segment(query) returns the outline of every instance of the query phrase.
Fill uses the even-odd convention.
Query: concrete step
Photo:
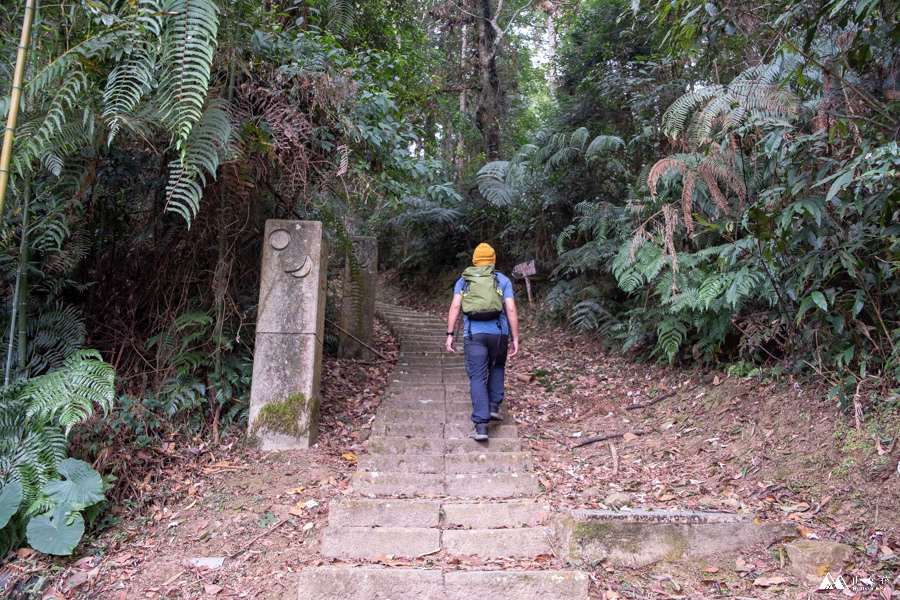
[[[439,526],[440,516],[440,502],[435,500],[402,500],[358,499],[339,498],[329,502],[328,527],[394,527],[433,528]],[[454,513],[459,519],[465,516],[457,509]]]
[[[443,400],[431,399],[423,399],[406,396],[397,397],[392,396],[384,399],[382,403],[382,407],[389,408],[420,410],[444,410],[449,412],[471,414],[472,406],[470,402],[466,403],[455,402],[450,405]]]
[[[446,411],[447,407],[445,401],[441,399],[416,398],[407,396],[389,396],[382,401],[382,408],[421,410],[431,410]],[[459,406],[454,406],[455,411],[459,410]]]
[[[503,422],[494,422],[489,425],[489,436],[492,438],[517,438],[517,426],[510,424],[503,424]],[[470,421],[465,423],[447,424],[444,425],[444,438],[459,438],[466,437],[473,430],[473,425]]]
[[[375,454],[484,454],[521,452],[521,441],[513,438],[495,438],[480,442],[470,438],[458,438],[452,439],[432,438],[394,437],[376,436],[369,437],[369,452]]]
[[[415,366],[443,366],[446,362],[446,360],[439,356],[409,356],[401,354],[398,358],[398,367]]]
[[[539,483],[537,474],[532,472],[524,473],[461,474],[447,475],[445,485],[446,495],[454,497],[467,498],[504,498],[537,494]]]
[[[405,409],[425,411],[447,411],[445,400],[437,399],[388,396],[382,400],[382,408],[387,409]]]
[[[408,373],[392,374],[390,380],[391,384],[399,383],[432,384],[443,384],[443,376],[440,372],[432,374],[422,374],[424,373],[414,374]]]
[[[444,453],[449,454],[480,453],[507,452],[521,452],[521,442],[519,439],[507,438],[495,438],[484,441],[477,441],[471,438],[455,438],[445,440]]]
[[[362,471],[391,473],[458,474],[479,474],[527,472],[533,469],[531,453],[525,452],[512,452],[508,453],[497,452],[477,454],[473,453],[448,455],[436,454],[364,454],[358,458],[358,469]]]
[[[412,366],[408,365],[398,365],[394,370],[392,375],[413,374],[434,374],[441,375],[445,372],[445,368],[439,362],[433,365],[429,364],[416,365]]]
[[[501,473],[533,471],[532,456],[530,452],[495,452],[489,453],[448,454],[444,457],[445,473],[452,474]]]
[[[354,568],[323,566],[303,569],[299,578],[299,600],[393,600],[397,599],[434,600],[445,600],[443,573],[438,569],[406,569]]]
[[[461,570],[444,573],[444,599],[449,600],[471,600],[474,595],[473,591],[477,590],[477,596],[494,600],[588,600],[589,578],[586,572],[575,571],[470,571]],[[408,598],[419,597],[408,594]]]
[[[441,520],[442,527],[451,528],[455,526],[467,529],[490,529],[531,527],[540,525],[550,517],[550,505],[530,500],[505,500],[488,503],[478,502],[444,502],[441,506],[442,515]]]
[[[396,557],[402,556],[412,558],[438,550],[441,546],[441,531],[437,529],[423,528],[388,527],[329,527],[323,530],[321,552],[323,557],[334,558],[371,559],[375,553],[380,553]]]
[[[445,474],[445,459],[443,454],[365,454],[358,457],[358,470],[363,471],[393,473]],[[467,472],[479,472],[477,471],[463,471]]]
[[[444,530],[442,544],[450,555],[477,555],[483,558],[516,557],[531,557],[553,553],[553,546],[550,541],[553,532],[550,527],[539,526],[531,528],[499,529]]]
[[[445,448],[445,441],[441,438],[417,438],[395,437],[371,436],[369,439],[369,452],[375,454],[408,454],[412,455],[431,454],[444,454]]]
[[[482,597],[494,600],[588,600],[589,579],[587,573],[576,571],[483,571],[457,570],[444,573],[439,569],[404,568],[356,567],[321,566],[303,569],[299,576],[299,600],[470,600],[474,597]]]
[[[446,413],[439,411],[433,411],[406,409],[399,409],[383,408],[378,411],[376,422],[385,423],[447,423]],[[453,423],[458,423],[460,419],[456,419]]]
[[[465,416],[467,420],[471,417],[472,405],[471,401],[468,399],[462,401],[456,400],[450,401],[446,400],[440,401],[436,399],[424,398],[417,398],[411,394],[406,394],[402,396],[390,396],[385,398],[383,405],[389,402],[392,403],[390,408],[409,408],[415,410],[424,410],[426,407],[419,407],[419,404],[425,404],[434,405],[442,402],[447,412],[454,413],[458,413]],[[509,416],[508,408],[504,405],[501,406],[499,414],[506,420]]]
[[[392,376],[389,382],[387,393],[392,394],[397,394],[404,393],[410,395],[414,394],[431,395],[442,398],[446,396],[446,389],[445,385],[442,381],[422,382],[412,382],[399,379],[407,376],[401,375],[399,376]]]
[[[372,425],[371,431],[371,435],[377,436],[398,437],[409,437],[440,438],[444,437],[444,432],[445,426],[440,423],[385,423],[377,422]]]
[[[445,494],[445,474],[400,473],[386,472],[364,472],[358,471],[351,476],[355,492],[364,495],[372,494],[381,496],[400,495],[412,496],[431,495],[440,496]]]

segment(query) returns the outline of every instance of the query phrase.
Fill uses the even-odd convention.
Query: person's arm
[[[446,348],[448,352],[455,353],[455,349],[453,347],[454,338],[451,332],[454,331],[461,310],[462,294],[455,294],[452,301],[449,311],[447,329],[448,334],[446,337]]]
[[[515,356],[518,351],[519,341],[518,320],[515,302],[513,298],[505,298],[504,303],[510,334],[512,338],[511,345],[511,350],[508,355],[510,357]]]

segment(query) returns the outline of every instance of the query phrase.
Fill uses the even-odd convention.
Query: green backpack
[[[462,274],[464,281],[462,292],[462,313],[472,321],[489,321],[498,319],[503,311],[503,300],[498,278],[493,265],[472,266],[464,270]]]

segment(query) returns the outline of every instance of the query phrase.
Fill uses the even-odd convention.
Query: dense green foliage
[[[780,370],[812,372],[829,379],[840,402],[860,401],[863,391],[897,384],[898,317],[896,263],[898,220],[897,72],[898,15],[894,6],[835,2],[825,11],[789,1],[764,14],[741,4],[663,3],[650,12],[602,1],[585,8],[573,25],[561,63],[569,70],[558,113],[535,142],[518,150],[510,161],[488,163],[478,174],[479,189],[490,202],[528,209],[561,192],[574,207],[571,223],[558,234],[557,281],[546,301],[578,328],[598,331],[613,346],[650,353],[664,359],[739,363],[744,373],[755,364],[777,365]],[[640,56],[661,39],[666,54]],[[617,10],[621,16],[618,29],[603,26]],[[789,13],[803,22],[785,33]]]
[[[539,291],[549,314],[626,352],[668,362],[719,364],[744,375],[761,369],[820,375],[841,403],[858,405],[898,384],[900,317],[897,284],[900,79],[900,20],[895,3],[783,0],[761,7],[743,2],[585,0],[578,4],[393,0],[277,2],[249,0],[80,0],[38,8],[25,68],[25,85],[13,147],[11,186],[0,225],[0,273],[6,309],[0,355],[3,365],[0,516],[11,544],[27,532],[29,518],[50,538],[97,498],[59,496],[57,485],[72,468],[68,454],[101,461],[108,476],[123,473],[122,448],[148,447],[175,428],[216,442],[228,428],[244,430],[249,399],[261,236],[266,218],[323,220],[333,243],[333,276],[341,272],[352,234],[377,234],[383,265],[424,286],[440,283],[439,271],[456,274],[479,241],[493,243],[502,270],[531,257],[549,280]],[[10,110],[9,89],[25,2],[18,0],[0,10],[0,114]]]

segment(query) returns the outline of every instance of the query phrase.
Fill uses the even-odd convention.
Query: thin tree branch
[[[345,334],[366,348],[370,350],[385,360],[392,360],[371,346],[367,344],[349,332],[339,326],[333,322],[327,319],[325,319],[326,322]]]
[[[604,434],[586,439],[572,446],[572,449],[602,441],[622,437],[629,433],[637,436],[651,433],[651,430],[647,429],[643,429],[637,430],[616,432]]]

